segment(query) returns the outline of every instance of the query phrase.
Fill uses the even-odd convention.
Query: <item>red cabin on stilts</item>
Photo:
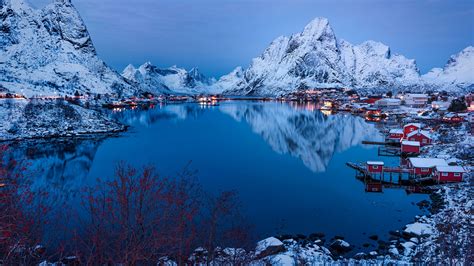
[[[420,152],[420,142],[416,141],[414,141],[402,140],[401,145],[401,152],[406,154],[410,153],[411,154],[419,154]]]

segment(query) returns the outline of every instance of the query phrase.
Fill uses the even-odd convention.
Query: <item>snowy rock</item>
[[[274,237],[270,237],[268,238],[258,242],[257,245],[255,252],[255,255],[259,258],[268,257],[266,256],[277,254],[285,251],[285,248],[283,242],[282,242],[278,239]]]
[[[405,230],[404,231],[404,232],[418,236],[422,236],[429,235],[433,234],[433,229],[431,225],[423,223],[415,222],[417,223],[409,224],[407,225]]]
[[[349,243],[341,239],[335,239],[330,245],[331,250],[335,251],[337,253],[342,254],[347,252],[351,250],[352,249]]]
[[[266,263],[267,262],[271,265],[282,265],[289,266],[296,265],[295,261],[290,255],[286,254],[277,254],[279,255],[270,256],[266,259]]]
[[[23,94],[27,96],[40,95],[73,95],[76,90],[85,93],[93,93],[127,95],[134,94],[135,88],[98,58],[90,36],[85,25],[77,11],[70,1],[55,1],[41,9],[37,10],[29,6],[26,0],[3,0],[0,9],[0,86],[11,92]]]
[[[390,247],[388,251],[389,253],[390,254],[396,256],[400,255],[399,254],[399,252],[397,248],[395,247]]]
[[[404,248],[404,255],[407,256],[411,254],[413,250],[413,249],[416,245],[415,243],[408,241],[409,242],[405,242],[400,245]]]

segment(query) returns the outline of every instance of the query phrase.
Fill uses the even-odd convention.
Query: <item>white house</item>
[[[412,106],[424,106],[427,104],[428,100],[428,96],[425,94],[404,94],[399,98],[405,102],[405,105]]]
[[[384,98],[375,102],[374,104],[379,107],[394,108],[398,107],[401,105],[401,101],[400,99],[388,98]]]

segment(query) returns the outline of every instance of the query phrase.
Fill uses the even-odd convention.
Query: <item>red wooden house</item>
[[[401,145],[401,152],[404,153],[419,154],[420,152],[420,142],[416,141],[402,140]]]
[[[366,165],[367,169],[368,172],[372,174],[373,173],[382,173],[383,171],[384,162],[378,161],[367,161]]]
[[[463,167],[459,166],[437,166],[434,171],[434,179],[439,182],[461,182],[463,178],[463,174],[465,173],[465,169]]]
[[[417,123],[410,123],[406,125],[405,125],[403,129],[404,136],[406,139],[406,136],[410,133],[414,131],[417,131],[421,129],[421,124]]]
[[[443,121],[449,123],[462,123],[464,121],[464,117],[461,116],[455,113],[448,113],[443,117]]]
[[[432,140],[431,135],[428,131],[422,130],[417,130],[419,131],[414,131],[406,135],[405,139],[411,141],[416,141],[418,142],[423,146],[431,144]]]
[[[414,174],[418,176],[427,176],[431,175],[434,171],[435,167],[440,166],[448,166],[448,164],[445,159],[433,158],[409,158],[408,163],[408,167],[413,169],[414,170]]]
[[[389,132],[388,138],[392,140],[396,140],[398,141],[403,138],[404,134],[403,129],[391,129]]]

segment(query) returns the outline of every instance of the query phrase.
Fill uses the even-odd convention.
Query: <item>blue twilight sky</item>
[[[177,65],[188,69],[197,65],[204,74],[218,77],[229,72],[238,65],[246,67],[250,64],[252,58],[258,56],[272,40],[281,35],[288,35],[301,31],[308,22],[318,16],[327,17],[337,36],[355,44],[368,40],[380,41],[390,46],[393,53],[398,53],[416,59],[422,74],[434,67],[442,67],[451,55],[474,43],[474,0],[332,0],[134,0],[73,0],[87,25],[99,54],[108,64],[120,71],[130,62],[136,66],[148,61],[162,67]],[[35,7],[41,7],[52,0],[29,0]]]

